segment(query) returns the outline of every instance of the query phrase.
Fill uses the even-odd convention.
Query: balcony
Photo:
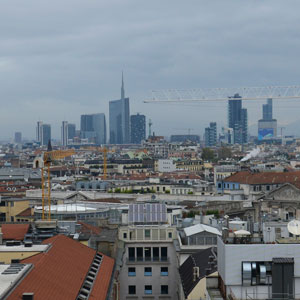
[[[170,262],[170,261],[169,257],[140,257],[128,258],[127,256],[126,260],[126,264],[145,264],[150,263],[165,264],[169,264]]]

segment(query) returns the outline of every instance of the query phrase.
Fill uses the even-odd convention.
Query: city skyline
[[[119,97],[119,75],[121,70],[126,71],[127,93],[130,97],[132,114],[139,112],[146,114],[154,123],[153,130],[163,135],[172,135],[170,128],[176,127],[178,119],[183,118],[194,131],[201,132],[212,119],[220,120],[219,129],[226,124],[225,103],[208,103],[196,106],[160,106],[142,103],[152,89],[258,86],[281,85],[297,85],[300,71],[296,66],[300,45],[296,37],[300,23],[297,13],[300,3],[273,1],[241,3],[234,1],[217,1],[213,3],[202,3],[194,0],[189,3],[153,1],[149,3],[114,1],[110,3],[82,3],[77,1],[69,8],[61,8],[57,0],[44,4],[31,0],[24,3],[14,4],[4,3],[1,8],[0,21],[2,33],[0,41],[3,46],[0,51],[0,79],[2,84],[0,95],[3,104],[0,127],[10,130],[0,130],[0,139],[11,139],[14,132],[22,130],[24,138],[34,138],[32,128],[37,119],[53,124],[52,137],[60,138],[60,121],[67,120],[79,126],[79,115],[94,113],[94,108],[108,116],[108,101]],[[297,112],[300,107],[300,101],[288,101],[282,102],[274,101],[275,117],[281,125],[300,121]],[[261,105],[257,102],[245,103],[249,116],[249,127],[256,124]],[[122,17],[127,16],[121,29],[113,19]],[[47,12],[52,12],[57,16],[54,21]],[[211,15],[218,21],[211,24]],[[164,114],[166,110],[170,112],[166,118]],[[231,15],[229,23],[226,15]],[[279,18],[283,25],[279,26]]]

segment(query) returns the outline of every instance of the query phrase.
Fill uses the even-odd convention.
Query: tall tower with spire
[[[125,98],[125,94],[124,81],[123,70],[122,72],[121,95],[121,99],[115,100],[109,102],[109,112],[110,142],[112,144],[125,144],[130,143],[130,121],[129,102],[129,98]]]
[[[121,93],[121,99],[124,99],[125,97],[124,81],[123,74],[123,70],[122,73],[122,78]]]

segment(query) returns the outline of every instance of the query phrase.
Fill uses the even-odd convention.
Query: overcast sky
[[[24,137],[34,138],[36,122],[41,120],[52,125],[52,137],[59,138],[61,121],[66,120],[79,126],[80,114],[104,112],[108,120],[108,101],[120,98],[121,71],[124,70],[126,96],[130,97],[131,113],[140,112],[151,118],[156,134],[187,133],[187,128],[193,128],[192,133],[202,134],[209,121],[217,121],[219,127],[226,125],[227,115],[226,102],[183,106],[173,105],[143,104],[152,89],[176,88],[180,89],[191,88],[284,85],[297,85],[300,75],[299,57],[300,53],[300,1],[224,0],[191,0],[187,1],[167,0],[148,1],[134,0],[62,0],[43,1],[39,0],[8,0],[0,3],[0,98],[1,102],[0,119],[0,139],[10,139],[16,131],[21,131]],[[274,102],[274,115],[282,125],[299,121],[300,100]],[[243,105],[249,108],[249,126],[256,124],[261,115],[261,102],[247,103]]]

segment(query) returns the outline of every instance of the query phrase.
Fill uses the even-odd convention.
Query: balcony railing
[[[168,264],[170,262],[169,257],[129,257],[131,258],[127,258],[126,261],[127,264],[146,263],[166,263]]]

